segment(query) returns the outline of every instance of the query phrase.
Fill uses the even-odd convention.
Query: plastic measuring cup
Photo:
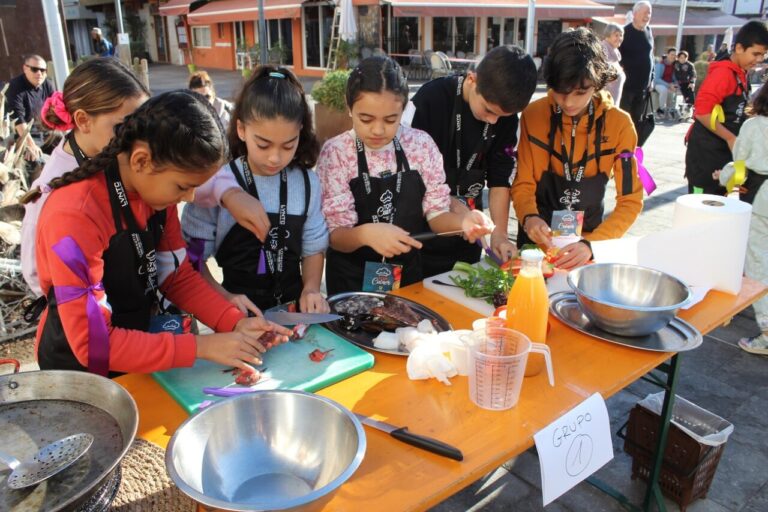
[[[505,410],[514,407],[518,402],[524,376],[527,359],[530,352],[540,353],[544,356],[550,385],[554,387],[554,381],[551,358],[549,347],[543,344],[533,343],[523,333],[503,327],[486,328],[472,332],[474,342],[470,348],[469,391],[471,401],[481,408],[492,410]]]

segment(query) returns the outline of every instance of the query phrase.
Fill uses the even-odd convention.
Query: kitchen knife
[[[425,241],[433,239],[438,237],[459,236],[463,234],[463,230],[459,230],[455,231],[450,231],[438,233],[431,232],[425,232],[409,235],[414,239],[418,241]]]
[[[454,460],[463,461],[463,455],[460,450],[450,445],[429,437],[416,434],[410,432],[407,427],[398,427],[385,422],[379,421],[358,413],[354,413],[359,420],[370,427],[380,430],[389,434],[396,439],[411,445]]]
[[[297,313],[282,311],[265,311],[264,314],[265,319],[280,325],[313,324],[330,322],[341,319],[342,316],[335,314],[307,313]]]

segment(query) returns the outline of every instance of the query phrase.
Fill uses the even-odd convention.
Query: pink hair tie
[[[65,131],[72,130],[75,126],[73,122],[72,117],[66,107],[62,92],[56,91],[53,95],[46,99],[42,109],[42,122],[49,128],[54,130]],[[52,124],[47,121],[45,113],[51,108],[61,121],[61,124]]]

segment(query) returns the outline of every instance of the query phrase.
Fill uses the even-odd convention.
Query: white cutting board
[[[433,282],[435,280],[446,283],[452,283],[450,275],[466,275],[460,272],[450,271],[425,279],[423,282],[424,287],[450,300],[466,307],[476,312],[485,317],[491,317],[496,308],[482,299],[467,297],[462,289],[457,287],[440,285]],[[560,291],[571,290],[566,281],[567,271],[560,270],[556,270],[555,275],[547,280],[547,288],[550,295]],[[476,266],[483,265],[481,262],[474,265]]]

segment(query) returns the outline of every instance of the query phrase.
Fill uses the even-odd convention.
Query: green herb
[[[515,278],[508,272],[499,268],[497,264],[488,258],[484,259],[489,267],[475,266],[465,262],[458,262],[454,265],[453,270],[462,274],[457,276],[450,275],[452,282],[464,290],[466,296],[476,298],[481,298],[490,304],[494,304],[494,296],[506,295],[510,290]]]

